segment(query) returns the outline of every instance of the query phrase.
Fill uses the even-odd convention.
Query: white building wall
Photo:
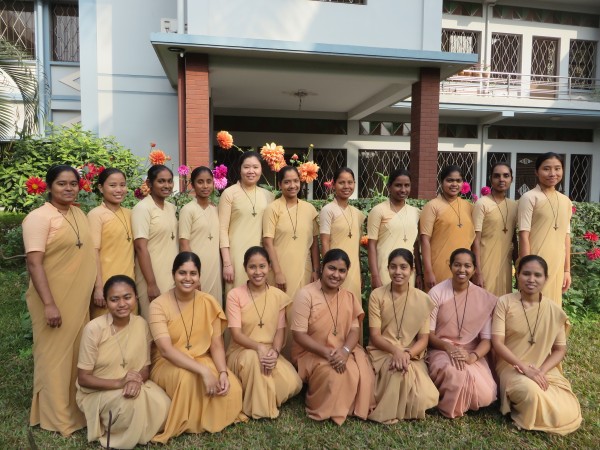
[[[305,0],[187,0],[188,34],[212,36],[327,44],[440,51],[440,37],[439,30],[442,13],[442,0],[373,0],[364,5],[344,4]]]
[[[84,128],[92,130],[102,136],[114,135],[120,143],[132,149],[134,153],[143,156],[148,155],[150,142],[154,142],[177,162],[178,144],[177,93],[168,81],[149,40],[150,33],[160,31],[160,19],[176,17],[176,3],[160,0],[80,0],[80,23],[81,87],[82,121]]]

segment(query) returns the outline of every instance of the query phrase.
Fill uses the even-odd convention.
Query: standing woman
[[[435,305],[431,315],[429,342],[431,350],[428,357],[429,373],[440,394],[438,408],[443,415],[449,418],[461,417],[469,410],[475,410],[490,405],[497,398],[497,387],[485,356],[490,350],[492,314],[497,301],[496,297],[469,281],[475,270],[475,255],[469,250],[462,247],[452,252],[450,259],[452,278],[440,283],[430,290],[429,294]]]
[[[185,433],[218,432],[234,422],[246,419],[242,412],[242,388],[237,378],[227,369],[222,334],[227,324],[225,314],[216,300],[211,296],[198,290],[200,277],[201,264],[197,255],[191,252],[183,252],[177,255],[173,263],[172,272],[175,287],[162,295],[151,303],[149,325],[156,345],[152,355],[151,379],[166,391],[171,400],[171,404],[163,432],[153,438],[154,442],[165,443],[172,437]]]
[[[514,255],[518,254],[516,250],[517,245],[515,232],[517,215],[517,203],[507,197],[513,178],[512,170],[507,162],[497,162],[491,169],[491,192],[476,202],[473,211],[473,219],[475,230],[475,239],[473,245],[473,251],[477,257],[476,284],[498,297],[512,292],[512,272]]]
[[[562,294],[571,286],[570,261],[571,246],[570,229],[570,222],[572,214],[572,204],[568,197],[557,191],[556,187],[561,181],[563,177],[563,160],[557,153],[549,152],[539,156],[535,163],[535,172],[538,179],[538,183],[535,188],[525,193],[520,199],[518,205],[519,253],[520,258],[530,254],[540,255],[548,264],[548,279],[544,286],[543,294],[559,305],[562,305]]]
[[[135,273],[141,314],[147,321],[149,316],[149,304],[157,297],[171,288],[173,284],[173,280],[169,270],[169,265],[174,259],[178,252],[176,207],[165,200],[173,193],[173,175],[170,169],[162,165],[154,165],[148,170],[146,182],[150,191],[148,196],[134,206],[132,213],[132,222],[134,242],[136,256],[135,263]]]
[[[243,390],[243,413],[255,419],[268,418],[274,419],[279,416],[279,408],[285,401],[299,393],[302,387],[302,382],[292,364],[280,355],[283,346],[286,328],[286,307],[292,300],[283,291],[267,284],[267,277],[270,267],[269,256],[264,248],[256,246],[246,250],[244,257],[244,266],[249,280],[245,286],[236,287],[229,292],[227,299],[227,312],[228,324],[232,339],[227,352],[227,365],[241,381]]]
[[[527,255],[520,260],[517,275],[520,292],[506,295],[500,298],[494,314],[492,333],[492,343],[497,356],[496,361],[496,368],[500,383],[501,412],[505,414],[509,413],[519,429],[536,430],[565,435],[578,429],[582,420],[580,406],[568,380],[563,375],[559,365],[566,355],[567,347],[566,338],[570,327],[566,313],[554,302],[541,294],[548,275],[548,267],[544,259],[536,255]]]
[[[318,214],[313,205],[298,198],[301,185],[298,170],[292,166],[284,166],[277,175],[282,196],[268,206],[263,217],[263,244],[269,255],[273,271],[270,282],[293,298],[296,292],[307,284],[318,279],[319,257],[318,238],[319,230],[317,220]]]
[[[220,232],[219,237],[223,268],[223,277],[226,283],[225,290],[226,295],[233,288],[244,284],[248,280],[243,265],[243,255],[249,247],[261,245],[262,236],[263,214],[268,204],[273,201],[274,197],[272,193],[258,186],[262,174],[261,157],[257,152],[247,151],[241,155],[239,164],[240,174],[240,180],[235,185],[231,186],[223,191],[218,206]]]
[[[200,285],[201,289],[211,295],[222,305],[223,300],[222,291],[222,280],[219,247],[219,219],[217,209],[210,201],[210,196],[214,189],[213,172],[207,167],[201,166],[192,170],[191,181],[196,197],[196,201],[191,201],[181,209],[179,217],[179,243],[180,251],[190,251],[196,253],[204,264],[204,268],[201,274]]]
[[[350,257],[350,264],[342,287],[351,292],[359,302],[362,302],[360,260],[360,242],[362,227],[366,217],[362,212],[349,204],[349,199],[355,188],[355,179],[353,171],[349,167],[338,168],[333,177],[334,200],[322,208],[320,214],[320,234],[323,253],[327,253],[330,249],[341,249]]]
[[[389,175],[387,187],[389,194],[389,199],[377,205],[369,212],[367,224],[368,234],[368,254],[369,268],[371,275],[371,284],[373,289],[386,285],[391,281],[388,269],[388,256],[395,248],[405,248],[412,252],[416,261],[417,286],[422,287],[422,273],[419,240],[418,242],[420,210],[405,203],[410,194],[411,186],[410,173],[404,169],[397,169]]]
[[[47,203],[27,215],[23,222],[23,237],[30,281],[26,296],[27,305],[31,317],[33,333],[33,356],[34,362],[33,397],[30,416],[30,425],[40,425],[43,429],[60,432],[64,437],[85,426],[85,418],[77,406],[75,399],[77,368],[77,358],[82,330],[89,319],[89,304],[96,277],[95,253],[88,222],[84,213],[74,205],[79,191],[79,174],[72,166],[60,165],[48,169],[46,180],[49,192]]]
[[[413,271],[413,255],[408,249],[394,249],[388,256],[388,271],[391,282],[372,291],[369,301],[369,320],[370,338],[368,350],[376,372],[376,382],[375,397],[378,405],[369,416],[370,420],[388,424],[405,419],[425,419],[425,410],[437,406],[439,394],[428,373],[424,358],[427,348],[430,330],[430,314],[434,306],[430,297],[422,291],[411,287],[409,281]]]
[[[292,359],[296,362],[301,379],[308,384],[306,399],[306,412],[311,419],[320,421],[329,419],[341,426],[349,414],[365,420],[375,406],[374,389],[374,373],[367,354],[359,344],[360,323],[364,316],[359,297],[342,287],[351,263],[347,254],[341,249],[332,249],[324,255],[320,280],[307,285],[296,294],[292,310],[292,327],[294,342],[292,349]]]
[[[463,177],[460,167],[452,165],[444,168],[439,175],[439,180],[441,191],[437,197],[426,204],[421,214],[420,221],[420,234],[425,284],[425,290],[429,290],[435,285],[452,276],[449,261],[450,254],[457,248],[470,248],[475,238],[475,233],[472,218],[473,204],[459,197],[463,182]]]
[[[88,442],[99,440],[103,448],[109,443],[112,448],[133,448],[138,444],[147,444],[164,424],[170,404],[170,399],[161,388],[149,380],[150,366],[150,345],[152,341],[147,322],[134,313],[137,301],[134,281],[126,275],[116,275],[109,278],[104,286],[104,297],[107,303],[108,313],[89,322],[84,329],[81,341],[78,364],[77,403],[86,416]],[[108,428],[110,428],[110,442],[108,442]],[[113,411],[111,423],[110,411]]]
[[[120,170],[115,168],[106,168],[98,177],[98,186],[103,198],[101,205],[91,210],[88,214],[88,220],[96,254],[97,274],[90,314],[92,319],[107,313],[106,302],[103,292],[104,282],[114,275],[124,275],[134,278],[134,247],[131,220],[131,211],[120,206],[127,193],[126,175]],[[135,312],[137,312],[137,302],[135,302]]]

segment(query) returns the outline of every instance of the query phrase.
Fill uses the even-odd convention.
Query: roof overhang
[[[209,55],[209,67],[212,106],[217,109],[299,110],[299,106],[309,111],[345,113],[349,119],[359,119],[389,106],[410,96],[412,84],[418,81],[421,68],[439,68],[441,80],[477,63],[477,55],[441,52],[312,43],[232,38],[166,33],[151,34],[151,41],[164,70],[173,86],[177,85],[177,59],[183,54],[200,53]],[[306,94],[300,99],[296,94],[301,91]]]

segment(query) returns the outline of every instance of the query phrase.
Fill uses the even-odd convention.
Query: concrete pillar
[[[413,179],[412,184],[412,197],[430,199],[436,197],[437,177],[438,138],[439,132],[439,94],[440,72],[439,68],[421,68],[419,81],[413,84],[412,89],[411,124],[410,163],[410,171]]]

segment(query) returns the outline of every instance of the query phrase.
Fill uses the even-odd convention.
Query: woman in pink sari
[[[467,410],[475,410],[490,405],[497,397],[497,386],[485,357],[491,348],[491,332],[492,314],[498,298],[469,281],[475,270],[475,255],[468,249],[460,248],[453,251],[450,257],[450,267],[453,277],[434,286],[428,293],[436,305],[431,313],[429,342],[430,352],[428,357],[429,373],[440,394],[438,408],[443,415],[449,418],[461,417]]]

